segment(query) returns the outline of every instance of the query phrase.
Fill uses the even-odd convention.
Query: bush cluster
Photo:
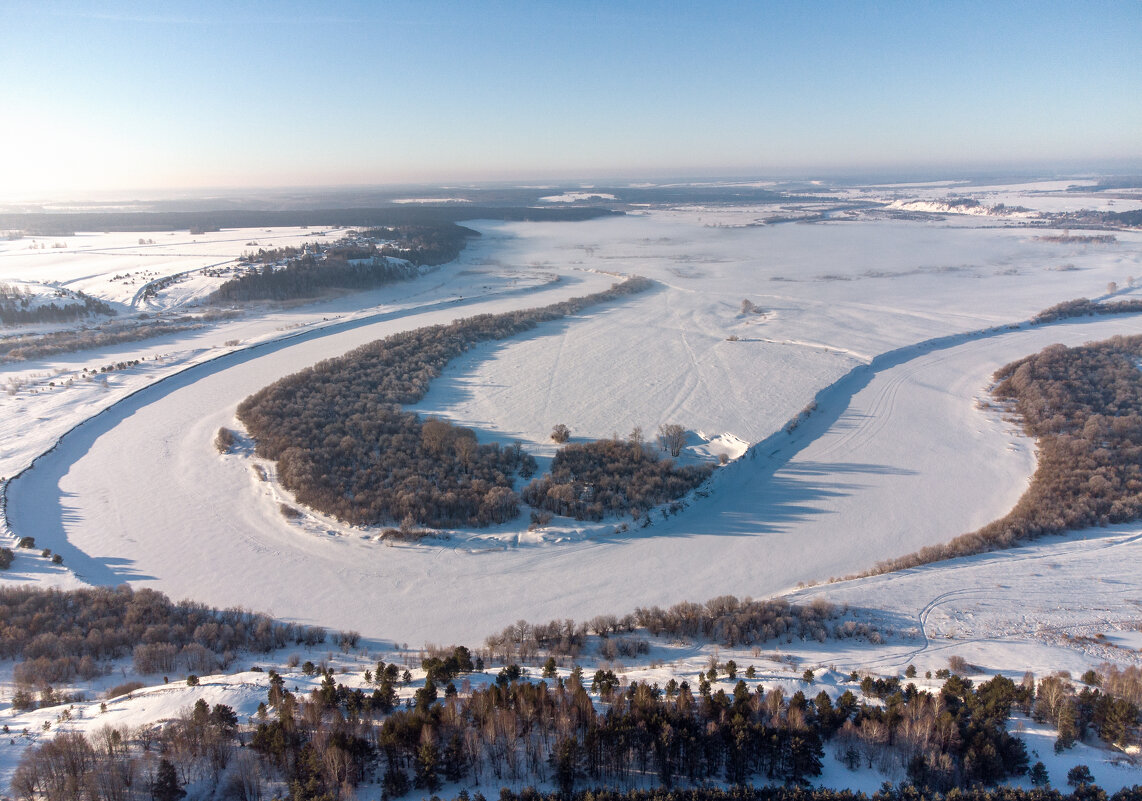
[[[534,507],[579,520],[601,520],[604,516],[629,513],[636,519],[654,506],[680,498],[706,480],[712,471],[710,466],[675,466],[671,459],[661,459],[641,444],[611,439],[565,446],[558,451],[552,463],[551,473],[532,481],[522,492],[523,500]]]
[[[138,669],[145,673],[156,672],[156,664],[169,671],[179,664],[211,665],[224,661],[226,654],[242,651],[268,652],[292,642],[324,642],[325,629],[278,622],[266,616],[239,609],[219,610],[187,601],[173,603],[161,592],[122,585],[115,588],[99,588],[64,591],[30,587],[0,587],[0,658],[24,660],[16,666],[16,677],[21,681],[59,682],[77,675],[87,679],[99,673],[94,661],[113,659],[132,652]]]

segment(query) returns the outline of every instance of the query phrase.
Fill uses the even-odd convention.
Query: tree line
[[[1027,434],[1037,439],[1038,465],[1027,490],[1008,514],[974,532],[900,558],[878,564],[875,572],[888,572],[944,559],[1006,547],[1041,536],[1099,525],[1128,522],[1142,518],[1142,377],[1137,366],[1142,355],[1142,336],[1118,337],[1074,348],[1053,344],[1039,353],[1008,364],[995,373],[992,394],[1015,409]]]
[[[875,643],[883,641],[880,632],[873,625],[843,618],[848,611],[818,598],[808,605],[792,604],[784,598],[763,600],[741,599],[731,595],[722,595],[703,603],[681,602],[666,609],[660,607],[636,608],[635,612],[620,616],[607,613],[579,623],[570,618],[535,624],[522,619],[485,639],[488,658],[526,663],[536,661],[542,653],[563,660],[575,658],[584,652],[591,633],[605,641],[614,640],[621,642],[641,629],[651,636],[668,636],[716,643],[729,647],[760,644],[777,639],[815,640],[863,638]],[[622,647],[641,651],[637,644]]]
[[[1133,299],[1099,303],[1086,298],[1080,298],[1069,301],[1065,301],[1050,307],[1040,312],[1031,319],[1032,324],[1044,324],[1079,317],[1137,313],[1142,311],[1142,300]]]
[[[125,801],[154,793],[163,759],[172,798],[188,783],[197,782],[199,790],[252,801],[272,795],[298,801],[338,801],[355,797],[357,787],[378,782],[385,798],[438,791],[445,782],[484,786],[534,784],[554,786],[565,799],[584,786],[628,791],[653,780],[663,791],[721,783],[742,788],[759,783],[801,787],[822,771],[826,742],[835,741],[839,757],[852,771],[894,761],[906,765],[910,783],[927,794],[999,782],[1026,772],[1028,759],[1022,741],[1005,730],[1010,711],[1034,690],[1000,676],[977,686],[954,675],[937,692],[923,692],[908,684],[877,700],[847,690],[834,701],[824,690],[810,698],[801,689],[787,697],[782,688],[696,677],[696,685],[672,679],[664,686],[634,681],[625,687],[611,671],[599,668],[591,678],[576,667],[566,676],[532,682],[515,664],[503,667],[492,682],[473,688],[465,677],[458,689],[454,680],[477,667],[465,652],[451,662],[425,659],[428,675],[402,706],[397,702],[395,686],[411,681],[408,672],[382,662],[364,678],[373,689],[349,689],[325,671],[320,686],[305,697],[289,692],[282,677],[271,671],[268,693],[247,731],[241,731],[231,710],[200,701],[161,729],[99,730],[92,741],[70,732],[23,753],[12,790],[26,801],[73,801],[108,797]]]
[[[133,589],[126,584],[113,588],[106,587],[66,591],[30,587],[0,587],[0,658],[20,660],[13,670],[18,684],[43,688],[78,677],[87,679],[102,674],[106,661],[132,654],[138,672],[148,674],[188,667],[203,673],[214,672],[242,651],[269,652],[293,643],[315,644],[326,641],[325,629],[280,622],[261,614],[239,609],[220,610],[189,601],[174,603],[162,593],[151,589]]]
[[[517,445],[478,444],[472,431],[438,420],[427,421],[399,407],[419,401],[447,363],[479,343],[512,337],[546,322],[580,312],[587,307],[647,290],[653,282],[635,277],[602,292],[542,307],[495,315],[488,314],[396,334],[288,376],[250,396],[238,406],[238,416],[256,442],[256,455],[277,461],[279,480],[302,503],[351,524],[370,525],[393,521],[437,527],[484,526],[509,520],[517,516],[519,499],[513,489],[515,473],[529,479],[536,462]]]

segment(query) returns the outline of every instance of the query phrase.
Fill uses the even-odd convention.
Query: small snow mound
[[[688,450],[700,459],[719,462],[723,454],[730,460],[736,460],[746,453],[749,446],[748,442],[733,434],[728,432],[710,436],[701,431],[697,432],[699,443],[688,445]]]

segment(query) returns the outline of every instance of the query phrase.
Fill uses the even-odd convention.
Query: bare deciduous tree
[[[662,449],[668,451],[672,457],[677,457],[685,445],[686,439],[686,434],[685,430],[681,425],[675,424],[662,424],[659,429],[659,439]]]

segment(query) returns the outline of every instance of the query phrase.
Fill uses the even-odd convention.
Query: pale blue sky
[[[246,3],[69,2],[0,0],[0,195],[159,188],[370,184],[420,181],[537,180],[648,176],[805,174],[885,168],[1097,167],[1116,163],[1142,165],[1142,2],[663,2],[571,0],[564,2],[410,2]]]

